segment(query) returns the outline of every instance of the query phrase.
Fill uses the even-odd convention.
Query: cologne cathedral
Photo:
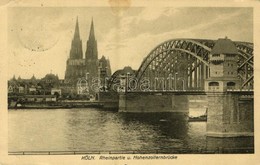
[[[98,56],[97,41],[95,37],[93,18],[92,20],[90,30],[89,37],[86,43],[86,47],[85,58],[83,57],[82,42],[80,36],[78,19],[77,17],[74,35],[73,40],[72,38],[70,53],[69,57],[67,60],[66,70],[65,75],[65,79],[64,81],[71,85],[72,85],[77,88],[78,84],[82,90],[82,83],[80,85],[79,82],[83,82],[83,79],[86,87],[87,84],[88,88],[92,85],[92,84],[96,78],[106,77],[110,77],[111,75],[111,71],[109,59],[106,59],[103,55],[101,59],[98,59]],[[87,89],[86,93],[87,92],[93,94],[96,92],[89,90],[91,89]],[[83,92],[78,89],[76,93],[80,94]]]

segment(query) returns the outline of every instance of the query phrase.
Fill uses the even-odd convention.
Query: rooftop
[[[238,54],[238,51],[235,45],[231,40],[226,37],[227,38],[221,38],[217,40],[214,46],[211,51],[211,54]]]

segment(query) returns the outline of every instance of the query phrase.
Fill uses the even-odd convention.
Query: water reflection
[[[65,120],[67,125],[64,134],[68,140],[67,146],[68,150],[96,150],[105,149],[109,148],[112,142],[112,141],[108,139],[112,137],[109,137],[112,135],[117,135],[115,134],[111,134],[109,135],[109,129],[112,133],[113,132],[118,129],[116,125],[111,126],[109,125],[114,123],[115,113],[113,112],[108,111],[108,112],[95,109],[86,109],[88,110],[80,109],[73,109],[75,110],[71,110],[67,111],[66,116],[67,119]],[[114,139],[117,137],[113,137]],[[109,128],[112,127],[114,128]]]
[[[120,113],[112,111],[106,111],[98,109],[70,109],[42,110],[9,110],[8,120],[9,142],[9,151],[74,151],[99,151],[122,150],[167,150],[174,151],[177,149],[189,149],[196,150],[200,148],[211,150],[222,147],[253,147],[253,138],[230,138],[226,139],[214,138],[206,138],[206,122],[188,122],[188,114],[172,113]]]
[[[158,132],[161,137],[174,138],[180,139],[186,136],[188,127],[187,126],[187,122],[188,116],[183,114],[173,113],[149,113],[145,114],[141,113],[120,113],[119,115],[122,119],[123,124],[126,125],[136,125],[145,126],[153,129],[153,130]]]
[[[186,141],[188,129],[188,125],[187,120],[188,118],[187,114],[169,113],[149,113],[145,114],[141,113],[120,113],[119,115],[122,120],[122,122],[126,129],[132,129],[139,132],[142,132],[141,140],[144,145],[141,146],[141,149],[156,149],[183,148],[188,146]]]

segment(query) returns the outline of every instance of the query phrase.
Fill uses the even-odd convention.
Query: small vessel
[[[158,121],[162,122],[166,122],[168,120],[164,119],[161,119]]]
[[[207,121],[207,115],[201,115],[203,116],[193,117],[189,117],[189,122],[202,122]]]
[[[189,120],[187,121],[192,122],[202,122],[207,121],[207,108],[205,114],[197,117],[189,117]]]

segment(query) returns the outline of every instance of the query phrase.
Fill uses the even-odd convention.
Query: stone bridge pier
[[[254,111],[253,90],[246,90],[244,85],[245,85],[239,77],[239,66],[237,62],[240,54],[234,44],[229,39],[225,38],[226,39],[218,39],[209,56],[210,70],[210,77],[205,80],[205,89],[208,99],[207,126],[207,148],[210,149],[217,147],[223,148],[228,147],[235,149],[240,147],[243,148],[254,148]]]
[[[231,93],[207,93],[208,97],[208,110],[207,117],[206,142],[207,150],[219,150],[220,153],[233,152],[245,153],[250,152],[250,153],[254,152],[254,108],[253,93],[248,92],[248,94],[236,93]]]
[[[236,92],[220,93],[207,93],[208,99],[208,108],[209,106],[207,117],[207,136],[216,137],[228,137],[249,136],[253,136],[254,129],[253,125],[254,121],[253,117],[254,109],[254,105],[252,92],[247,94],[243,94],[239,92],[235,93]]]
[[[187,95],[178,94],[172,93],[166,93],[134,92],[129,92],[125,93],[120,93],[119,96],[119,112],[132,112],[136,113],[159,112],[175,112],[188,113],[189,111],[189,100]]]

